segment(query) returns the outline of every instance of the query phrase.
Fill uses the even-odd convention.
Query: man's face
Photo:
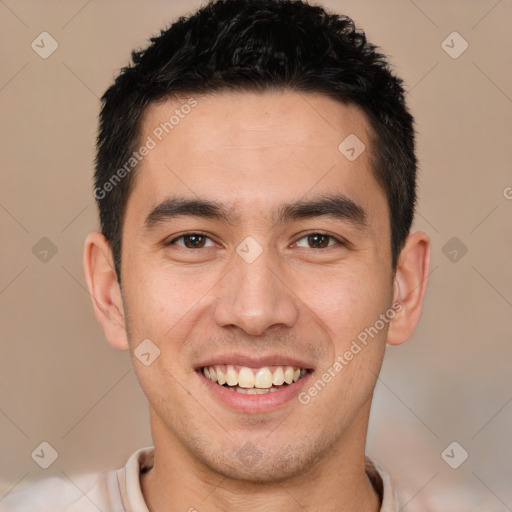
[[[150,107],[142,123],[141,145],[151,137],[157,144],[142,161],[127,206],[123,232],[122,279],[125,320],[132,352],[146,338],[159,348],[161,354],[148,367],[133,357],[137,376],[149,400],[155,446],[169,438],[197,461],[222,474],[255,481],[275,480],[300,474],[312,465],[355,444],[363,447],[370,402],[385,347],[387,324],[375,330],[376,321],[391,308],[393,299],[389,215],[386,198],[370,170],[369,124],[360,110],[320,95],[288,93],[228,94],[197,97],[197,105],[167,133],[155,130],[187,102],[165,102]],[[239,392],[206,378],[202,368],[224,373],[228,371],[251,389],[251,371],[258,386],[267,386],[269,378],[278,383],[271,392]],[[355,161],[349,147],[338,145],[353,133],[367,148]],[[288,366],[303,377],[293,384],[281,383]],[[373,337],[368,336],[366,346],[356,338],[373,326]],[[217,208],[198,204],[207,201]]]

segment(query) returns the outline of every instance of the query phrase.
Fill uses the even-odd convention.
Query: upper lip
[[[200,369],[204,367],[218,365],[235,365],[255,368],[259,368],[267,366],[289,366],[307,369],[309,370],[313,369],[311,364],[295,357],[280,354],[256,355],[229,352],[225,354],[219,354],[205,359],[196,365],[196,369]]]

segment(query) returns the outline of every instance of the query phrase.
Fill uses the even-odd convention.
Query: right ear
[[[121,292],[114,266],[110,245],[101,233],[93,232],[88,235],[85,242],[83,262],[85,277],[93,303],[96,318],[101,326],[109,343],[114,347],[121,350],[128,350],[129,346],[125,326],[125,318]]]

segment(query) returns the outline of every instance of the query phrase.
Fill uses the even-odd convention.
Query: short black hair
[[[322,93],[345,103],[358,105],[368,117],[372,131],[370,152],[374,176],[386,194],[390,212],[392,266],[395,271],[399,255],[412,224],[416,199],[416,174],[415,139],[413,119],[406,105],[402,80],[395,75],[378,47],[368,42],[364,32],[356,28],[352,19],[346,16],[327,12],[324,8],[299,0],[212,0],[191,15],[183,16],[151,40],[145,49],[132,52],[132,62],[122,70],[103,96],[97,147],[94,194],[98,204],[102,232],[111,246],[117,278],[121,284],[121,258],[123,223],[128,198],[133,187],[136,170],[135,160],[130,160],[140,141],[141,120],[149,105],[166,98],[224,92],[284,91]],[[128,160],[133,164],[133,173],[127,165]]]

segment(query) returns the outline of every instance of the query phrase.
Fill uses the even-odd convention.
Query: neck
[[[155,448],[155,460],[153,468],[141,477],[142,491],[149,510],[153,512],[162,512],[170,510],[225,512],[243,509],[248,512],[268,511],[269,507],[285,512],[294,512],[298,509],[346,512],[379,512],[380,501],[365,471],[364,445],[366,436],[367,420],[364,425],[353,425],[336,447],[320,457],[305,473],[283,481],[259,483],[233,479],[217,472],[199,460],[179,442],[177,438],[161,425],[151,410],[153,436]]]

